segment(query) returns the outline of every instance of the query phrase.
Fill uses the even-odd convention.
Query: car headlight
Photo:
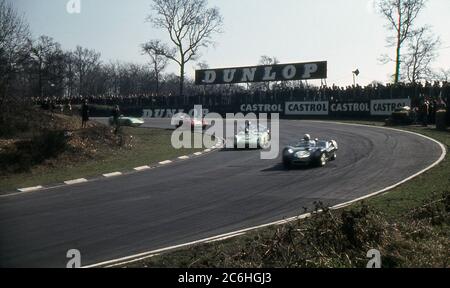
[[[298,158],[308,158],[310,157],[310,153],[306,151],[300,151],[298,152],[294,155]]]
[[[294,153],[293,149],[289,149],[286,151],[290,154],[293,154]]]

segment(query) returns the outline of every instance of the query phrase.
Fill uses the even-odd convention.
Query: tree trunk
[[[39,65],[39,73],[38,80],[39,84],[38,82],[39,88],[39,96],[42,100],[43,96],[43,89],[42,72],[42,64],[40,60]]]
[[[156,77],[156,96],[159,96],[159,88],[160,90],[159,85],[159,76],[157,72]]]
[[[180,66],[180,82],[179,97],[178,97],[180,100],[183,99],[183,104],[184,102],[184,84],[185,74],[184,76],[185,70],[185,64],[182,58],[182,64]],[[178,102],[177,104],[179,104]]]
[[[158,66],[155,60],[155,68],[154,66],[156,81],[156,95],[158,98],[159,94],[159,78],[160,78],[159,76],[160,72],[158,68]]]
[[[401,66],[400,68],[401,47],[400,40],[399,38],[398,41],[396,52],[396,61],[395,78],[394,82],[396,85],[399,81],[400,71]]]
[[[401,36],[402,26],[401,1],[399,0],[397,2],[398,19],[397,36],[396,59],[396,61],[395,78],[394,82],[396,85],[399,81],[400,69],[401,46],[402,42]]]
[[[83,76],[80,70],[79,83],[79,92],[78,90],[79,97],[83,96],[82,90]]]

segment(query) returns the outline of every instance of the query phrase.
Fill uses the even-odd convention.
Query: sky
[[[335,84],[343,86],[353,84],[352,71],[359,69],[361,73],[357,79],[358,84],[365,85],[373,81],[388,82],[394,71],[394,63],[382,65],[379,60],[380,56],[387,53],[393,56],[394,49],[386,46],[385,38],[390,33],[385,26],[385,20],[375,10],[374,0],[210,0],[208,5],[218,7],[224,19],[223,33],[215,36],[215,45],[201,50],[202,58],[198,61],[207,63],[210,68],[236,67],[257,65],[261,55],[275,56],[281,63],[291,63],[315,61],[328,61],[328,85]],[[79,14],[71,14],[67,12],[66,6],[69,0],[9,0],[29,23],[33,36],[46,35],[52,37],[61,44],[64,49],[73,49],[78,45],[101,52],[103,63],[117,60],[145,64],[149,60],[141,53],[140,45],[152,39],[161,39],[170,43],[165,31],[153,28],[146,19],[151,13],[151,0],[80,0],[81,10]],[[433,65],[436,69],[443,68],[450,69],[450,33],[448,16],[450,11],[450,0],[428,0],[428,4],[417,21],[417,25],[431,25],[435,34],[441,37],[442,47],[439,51],[439,56]],[[186,72],[189,77],[194,77],[196,63],[193,62],[187,66]],[[176,64],[170,64],[167,71],[177,73],[178,69]]]

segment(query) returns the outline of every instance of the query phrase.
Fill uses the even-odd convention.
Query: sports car
[[[257,149],[264,148],[268,146],[270,142],[270,130],[262,125],[252,125],[246,126],[240,128],[238,133],[234,136],[234,149],[245,149],[250,148]]]
[[[183,116],[180,116],[178,119],[176,126],[176,128],[178,128],[182,127],[185,121],[189,121],[190,123],[191,130],[195,130],[196,127],[203,129],[201,130],[205,130],[208,126],[207,120],[203,119],[189,118],[189,119]]]
[[[119,127],[120,126],[139,127],[145,123],[143,119],[142,118],[126,117],[122,115],[118,118],[119,123]],[[112,117],[110,117],[109,119],[109,123],[112,127],[115,123],[114,122],[114,118]]]
[[[316,140],[314,141],[301,141],[300,143],[286,147],[283,151],[283,163],[286,168],[290,168],[293,166],[308,166],[312,165],[322,167],[326,165],[328,161],[334,161],[337,156],[338,145],[335,140],[323,141]]]

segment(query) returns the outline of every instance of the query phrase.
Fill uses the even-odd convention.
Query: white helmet
[[[311,140],[311,136],[309,134],[305,134],[303,139],[306,141],[310,141]]]

